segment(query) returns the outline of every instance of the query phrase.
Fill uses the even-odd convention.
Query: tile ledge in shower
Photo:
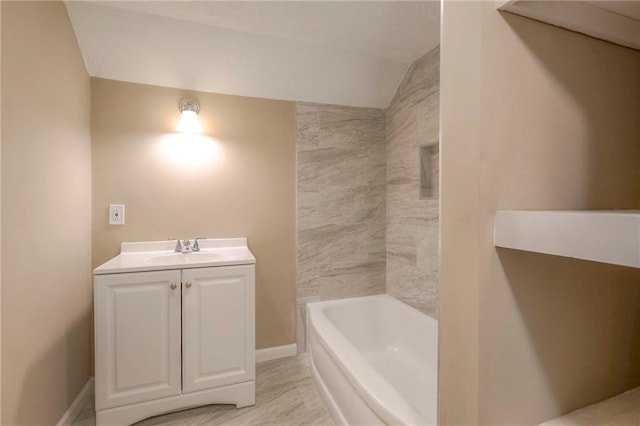
[[[496,211],[494,222],[494,246],[499,247],[555,255],[631,267],[640,268],[640,210],[553,210],[545,211],[523,210]]]

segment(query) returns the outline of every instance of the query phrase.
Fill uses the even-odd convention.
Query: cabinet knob
[[[191,282],[187,282],[186,284],[186,288],[190,288],[192,286]]]
[[[172,283],[170,286],[171,289],[174,290],[178,287],[177,286],[176,283]]]

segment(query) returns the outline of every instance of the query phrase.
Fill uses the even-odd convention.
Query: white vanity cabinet
[[[95,276],[94,284],[95,297],[96,407],[99,410],[181,394],[181,318],[180,271],[159,271]]]
[[[254,267],[254,265],[183,270],[182,274],[183,289],[182,298],[182,358],[182,373],[183,392],[192,392],[252,380],[255,376],[254,307]]]
[[[191,407],[215,403],[235,404],[239,407],[255,404],[255,264],[226,265],[231,262],[216,261],[222,265],[201,267],[197,259],[204,258],[186,254],[178,259],[187,263],[182,268],[133,272],[144,268],[104,268],[108,263],[94,271],[96,416],[98,425],[128,425],[147,417]]]

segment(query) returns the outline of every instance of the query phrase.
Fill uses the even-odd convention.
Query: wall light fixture
[[[179,104],[179,109],[181,113],[181,117],[176,130],[183,133],[197,134],[202,131],[200,124],[198,120],[198,116],[200,109],[199,105],[194,99],[182,99]]]

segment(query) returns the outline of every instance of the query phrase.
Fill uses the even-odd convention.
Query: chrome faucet
[[[200,251],[200,246],[199,248],[198,240],[206,239],[206,237],[198,237],[194,239],[193,245],[188,239],[182,240],[175,238],[171,238],[168,240],[176,240],[176,245],[174,251],[178,253],[187,253],[196,252]]]
[[[192,251],[196,251],[196,252],[200,251],[200,246],[199,248],[198,240],[202,240],[207,238],[205,237],[198,237],[194,239],[194,242],[192,246]]]
[[[170,238],[167,240],[174,240],[176,241],[176,245],[174,249],[174,252],[180,253],[184,250],[183,249],[180,239],[176,238]]]
[[[187,239],[186,239],[182,241],[182,253],[189,253],[193,251],[194,251],[190,241]]]

